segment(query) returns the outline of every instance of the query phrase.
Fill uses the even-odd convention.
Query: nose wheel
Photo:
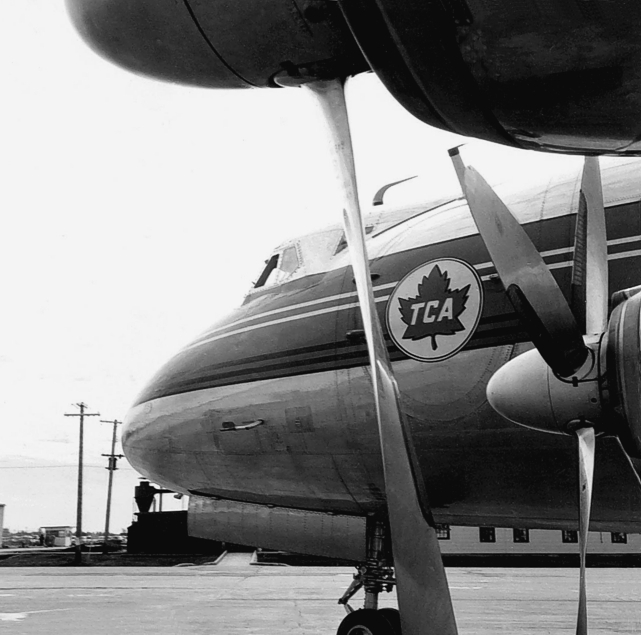
[[[379,609],[381,610],[366,609],[362,609],[354,611],[346,616],[338,628],[337,635],[402,635],[400,623],[400,614],[396,609],[390,608]]]
[[[396,608],[378,608],[378,598],[381,591],[390,592],[396,584],[394,573],[391,563],[391,555],[388,524],[382,517],[369,516],[367,526],[367,561],[359,566],[352,582],[338,602],[346,608],[348,613],[338,628],[337,635],[402,635],[400,613]],[[361,588],[365,591],[364,609],[354,610],[348,602]]]

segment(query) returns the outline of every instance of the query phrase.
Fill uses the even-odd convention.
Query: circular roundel
[[[387,324],[390,335],[396,346],[409,356],[419,361],[434,362],[446,359],[456,354],[469,340],[477,327],[483,307],[483,289],[481,281],[475,269],[464,261],[452,258],[443,258],[428,262],[411,271],[397,284],[388,301],[386,313]]]

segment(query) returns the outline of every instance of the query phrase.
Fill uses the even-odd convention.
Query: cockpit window
[[[299,265],[299,261],[297,253],[296,248],[292,246],[284,250],[282,254],[281,260],[278,268],[285,274],[291,275],[298,269]]]
[[[266,266],[259,278],[257,282],[255,283],[254,288],[264,287],[266,283],[276,268],[277,264],[278,264],[279,254],[275,254],[266,262]]]
[[[347,242],[345,234],[343,233],[335,250],[334,255],[336,255],[342,251],[347,247]],[[365,234],[370,235],[374,231],[375,227],[374,225],[367,225],[365,228]]]
[[[282,252],[273,255],[266,263],[265,267],[254,287],[255,289],[267,286],[272,286],[276,284],[281,284],[293,275],[295,271],[299,268],[300,263],[295,245],[285,248]]]

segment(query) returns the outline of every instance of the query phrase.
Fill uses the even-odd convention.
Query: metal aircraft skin
[[[199,87],[233,89],[260,87],[296,86],[308,82],[374,71],[393,97],[419,120],[443,130],[522,148],[577,154],[641,155],[638,115],[641,104],[641,5],[631,0],[475,0],[442,2],[431,0],[336,0],[244,0],[240,2],[213,0],[65,0],[75,27],[92,48],[109,60],[136,73],[170,82]]]
[[[167,488],[193,496],[192,500],[236,501],[267,510],[275,507],[362,518],[385,509],[385,490],[369,365],[351,267],[341,228],[336,227],[286,243],[274,253],[263,275],[240,307],[185,347],[159,371],[135,402],[124,423],[123,446],[129,462],[145,476]],[[508,422],[488,404],[486,384],[501,365],[532,347],[479,236],[464,197],[459,195],[404,209],[371,214],[365,221],[376,303],[416,449],[435,522],[459,525],[577,529],[577,462],[575,444],[570,436],[543,433]],[[562,175],[529,176],[529,183],[495,188],[543,256],[566,297],[570,297],[575,233],[581,175],[579,167]],[[605,159],[601,168],[607,229],[610,293],[641,284],[641,159]],[[591,529],[641,532],[641,462],[628,458],[616,437],[598,438]],[[473,299],[475,282],[457,283],[456,267],[477,272],[482,288]]]

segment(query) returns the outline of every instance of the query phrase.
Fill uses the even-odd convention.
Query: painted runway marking
[[[27,613],[0,613],[0,621],[14,621],[16,622],[26,618],[28,616]]]
[[[8,621],[17,622],[25,619],[30,615],[40,613],[45,613],[59,611],[67,611],[72,609],[56,609],[46,610],[30,611],[19,613],[0,613],[0,621]]]

